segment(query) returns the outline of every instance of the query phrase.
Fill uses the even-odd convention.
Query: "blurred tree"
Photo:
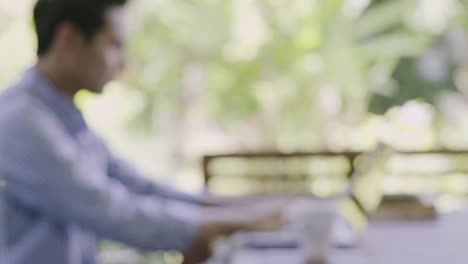
[[[150,5],[146,0],[134,5],[138,19],[135,25],[134,40],[130,48],[131,66],[125,79],[130,87],[136,87],[147,99],[137,119],[148,128],[154,127],[161,112],[174,113],[164,118],[173,120],[174,131],[182,131],[193,108],[207,118],[204,122],[221,127],[228,133],[241,124],[246,124],[263,136],[263,142],[257,146],[276,149],[329,148],[330,128],[336,129],[339,123],[353,127],[358,126],[370,110],[376,113],[384,113],[389,107],[417,97],[432,99],[436,94],[433,89],[445,88],[445,83],[418,82],[409,80],[418,76],[416,70],[408,71],[412,64],[412,59],[420,56],[446,28],[459,14],[452,10],[463,3],[454,0],[440,1],[430,10],[430,1],[416,0],[359,1],[355,0],[273,1],[269,0],[203,1],[158,1]],[[433,15],[434,8],[440,8],[443,15],[425,20],[438,21],[440,30],[431,30],[430,26],[418,21],[424,16]],[[179,132],[174,137],[181,139]]]

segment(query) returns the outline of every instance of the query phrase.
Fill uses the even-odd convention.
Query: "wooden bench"
[[[356,160],[365,153],[361,152],[325,152],[293,152],[289,153],[275,152],[240,153],[233,153],[210,155],[203,156],[203,166],[204,182],[206,189],[213,192],[211,184],[213,180],[217,176],[212,170],[211,165],[220,160],[227,159],[252,160],[267,160],[274,161],[276,171],[267,177],[255,175],[236,175],[236,177],[242,177],[248,180],[261,184],[267,184],[268,181],[273,180],[277,181],[281,184],[286,184],[292,181],[296,181],[302,184],[307,180],[308,174],[299,175],[287,171],[286,165],[288,160],[297,159],[331,158],[344,158],[348,164],[349,168],[345,174],[347,181],[347,187],[340,195],[346,193],[364,215],[367,215],[367,211],[362,203],[356,196],[353,190],[353,179],[356,174]],[[304,194],[315,195],[307,190],[303,190]],[[288,192],[288,188],[286,187],[278,190]],[[293,190],[292,192],[297,192],[297,190]]]

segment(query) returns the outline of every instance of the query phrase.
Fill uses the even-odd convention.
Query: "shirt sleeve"
[[[141,195],[129,191],[125,185],[118,181],[105,175],[106,171],[97,169],[87,163],[86,153],[82,153],[80,149],[53,117],[33,109],[13,118],[0,118],[0,167],[6,171],[7,193],[24,206],[56,221],[76,224],[94,232],[99,236],[125,243],[144,250],[188,250],[197,235],[198,225],[196,218],[189,219],[184,216],[174,212],[173,207],[163,199],[152,196]],[[191,210],[196,213],[196,208],[187,208]]]
[[[167,186],[160,185],[150,180],[145,178],[131,165],[127,162],[114,156],[108,152],[108,171],[109,177],[117,180],[129,188],[132,192],[143,195],[151,195],[165,199],[168,199],[184,203],[188,203],[196,206],[203,204],[203,198],[200,196],[193,195],[177,191]]]

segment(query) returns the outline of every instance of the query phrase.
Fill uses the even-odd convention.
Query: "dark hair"
[[[40,56],[45,54],[49,49],[54,38],[58,26],[65,22],[71,23],[83,34],[86,40],[91,40],[98,31],[103,27],[105,14],[108,9],[115,6],[122,6],[126,4],[127,0],[38,0],[34,8],[34,19],[35,27],[38,39],[38,45],[37,54]]]

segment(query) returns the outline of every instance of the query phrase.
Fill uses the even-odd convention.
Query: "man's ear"
[[[61,51],[66,51],[75,50],[84,44],[84,38],[82,34],[76,28],[73,24],[69,23],[63,23],[58,26],[53,43],[53,47]]]

